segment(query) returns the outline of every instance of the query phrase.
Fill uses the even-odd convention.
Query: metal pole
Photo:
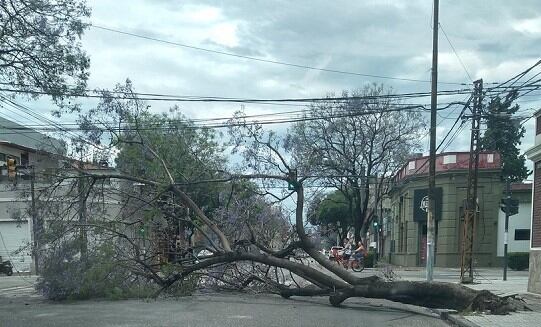
[[[506,281],[507,279],[508,254],[508,230],[510,211],[511,200],[510,181],[508,176],[506,179],[506,192],[505,207],[506,205],[505,212],[505,221],[504,244],[504,263],[503,280]]]
[[[433,27],[433,49],[432,60],[431,95],[430,144],[429,171],[428,207],[427,222],[427,247],[426,270],[426,278],[429,282],[433,280],[434,253],[435,239],[435,201],[434,197],[435,193],[435,172],[436,150],[436,130],[437,108],[437,79],[438,75],[437,71],[438,61],[438,43],[439,15],[439,0],[434,0]]]

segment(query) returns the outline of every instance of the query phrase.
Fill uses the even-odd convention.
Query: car
[[[344,252],[344,248],[341,246],[332,246],[329,251],[329,260],[335,261],[335,252],[338,256],[342,256]]]

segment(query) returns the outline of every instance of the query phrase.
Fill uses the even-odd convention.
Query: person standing
[[[344,241],[344,247],[343,260],[343,264],[346,269],[349,269],[349,260],[351,256],[352,252],[352,244],[349,238],[346,238]]]

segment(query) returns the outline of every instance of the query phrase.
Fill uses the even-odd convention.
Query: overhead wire
[[[178,42],[166,40],[144,35],[133,33],[95,24],[89,25],[93,28],[114,33],[166,44],[199,51],[226,56],[244,59],[254,61],[291,67],[309,70],[320,71],[330,73],[367,77],[380,79],[413,82],[429,83],[429,80],[424,80],[409,78],[393,77],[374,74],[355,72],[335,69],[314,67],[312,66],[275,60],[270,59],[266,59],[243,55],[223,51],[200,47]],[[464,85],[464,83],[446,82],[438,82],[439,84]]]
[[[439,27],[443,33],[446,39],[454,53],[465,72],[470,81],[473,83],[473,79],[465,65],[455,48],[450,40],[441,23],[440,21],[439,26]]]

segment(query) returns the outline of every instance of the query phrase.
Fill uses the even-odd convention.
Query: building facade
[[[383,229],[389,244],[384,256],[393,264],[404,266],[423,266],[426,262],[426,246],[427,228],[426,224],[428,180],[428,157],[411,158],[394,177],[394,185],[390,193],[391,203],[391,214]],[[462,241],[463,214],[464,202],[466,198],[469,160],[469,153],[465,152],[442,153],[436,157],[436,185],[435,214],[436,226],[435,265],[441,267],[459,267]],[[474,265],[490,267],[500,265],[500,261],[497,257],[497,251],[499,204],[502,197],[503,184],[501,180],[501,166],[499,154],[494,152],[481,152],[480,157],[478,183],[478,219],[475,226],[474,247]]]
[[[531,220],[529,274],[528,291],[541,294],[541,110],[536,112],[536,133],[534,146],[527,151],[526,152],[526,156],[534,163],[533,176],[532,211]]]
[[[19,172],[16,176],[9,176],[7,165],[8,159],[14,159],[17,166],[33,166],[36,172],[41,172],[58,166],[59,162],[58,155],[63,155],[65,151],[63,143],[55,139],[8,120],[0,117],[0,256],[5,260],[11,260],[16,271],[30,271],[32,264],[31,244],[33,240],[33,231],[32,220],[22,213],[29,209],[30,199],[29,195],[31,179],[31,170],[27,169]],[[36,188],[41,187],[37,184]]]
[[[49,215],[43,206],[55,205],[66,206],[77,196],[77,188],[72,185],[76,179],[67,179],[60,184],[55,186],[55,196],[50,198],[47,203],[39,202],[39,195],[52,186],[52,180],[59,181],[51,177],[60,171],[65,175],[78,175],[79,171],[70,167],[76,162],[83,171],[94,174],[105,174],[115,172],[114,168],[92,163],[80,163],[66,157],[64,144],[60,141],[0,117],[0,255],[2,259],[11,261],[15,271],[26,272],[35,270],[35,249],[39,248],[38,241],[40,232],[45,230],[51,222],[63,218]],[[118,217],[120,208],[120,198],[114,190],[119,188],[119,181],[107,179],[101,182],[99,193],[89,195],[85,205],[85,213],[89,220],[101,217]],[[66,216],[76,216],[80,207],[76,206],[65,213]],[[15,171],[10,171],[7,164],[10,159],[15,161],[16,167]],[[32,211],[32,197],[37,203]],[[34,184],[34,192],[31,191]]]
[[[529,183],[525,184],[521,183],[513,183],[511,186],[511,196],[513,200],[518,200],[519,204],[518,212],[516,215],[510,216],[508,230],[508,253],[523,252],[529,252],[530,246],[531,221],[532,197],[532,188],[533,184]],[[503,258],[504,252],[505,213],[503,210],[500,210],[498,220],[498,243],[497,256]],[[505,198],[505,194],[502,194],[502,198]]]

